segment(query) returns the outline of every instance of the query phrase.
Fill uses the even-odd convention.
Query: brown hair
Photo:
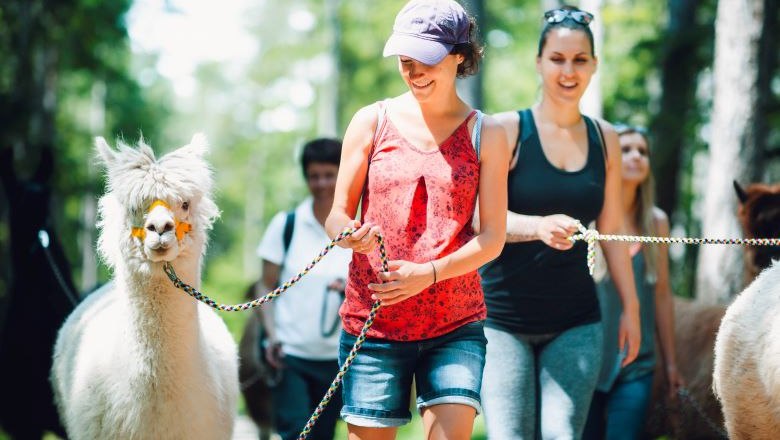
[[[475,18],[469,15],[469,39],[468,43],[456,44],[453,48],[450,53],[463,55],[464,61],[458,65],[457,72],[457,77],[462,78],[476,74],[479,70],[479,66],[483,56],[484,48],[477,38],[477,27]]]
[[[637,188],[637,192],[635,202],[634,220],[641,229],[641,233],[648,236],[657,236],[657,227],[654,213],[655,201],[655,183],[652,171],[650,171],[647,177]],[[657,275],[657,260],[658,252],[657,245],[648,243],[645,247],[645,259],[646,275],[647,281],[654,282]],[[648,161],[651,157],[650,142],[647,131],[643,128],[634,126],[622,126],[618,125],[615,127],[618,136],[636,133],[642,137],[647,145]]]

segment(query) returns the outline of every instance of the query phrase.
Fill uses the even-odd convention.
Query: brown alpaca
[[[715,338],[727,307],[720,305],[705,305],[675,297],[675,332],[678,367],[686,380],[691,397],[698,403],[708,419],[719,427],[723,427],[724,421],[720,404],[712,391],[712,378]],[[646,432],[649,439],[666,434],[679,439],[705,439],[721,437],[687,399],[671,403],[666,397],[666,384],[662,383],[663,374],[659,364],[656,372],[653,396]],[[734,181],[735,191],[740,202],[738,216],[745,238],[775,238],[780,236],[780,185],[753,184],[744,189]],[[771,264],[771,259],[780,259],[780,247],[759,247],[745,246],[745,285],[751,283],[760,272]]]
[[[780,238],[780,184],[771,185],[758,183],[752,184],[744,189],[735,180],[734,185],[740,204],[738,211],[738,217],[746,238]],[[780,259],[780,246],[751,246],[745,248],[745,285],[750,284],[762,270],[768,267],[773,259]]]

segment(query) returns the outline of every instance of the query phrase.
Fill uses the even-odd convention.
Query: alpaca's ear
[[[116,162],[117,153],[110,147],[103,137],[95,137],[95,145],[96,151],[100,160],[104,163],[106,167],[109,167]]]
[[[167,154],[165,158],[171,160],[175,159],[178,160],[191,157],[202,158],[208,151],[208,142],[204,134],[200,133],[196,133],[192,138],[189,144],[183,146]]]
[[[734,179],[733,183],[734,188],[741,205],[743,204],[747,201],[748,197],[748,196],[746,192],[739,183],[735,180]]]
[[[189,144],[181,148],[188,154],[195,155],[199,157],[203,157],[208,151],[208,142],[206,136],[202,133],[197,133],[193,135],[193,136]]]

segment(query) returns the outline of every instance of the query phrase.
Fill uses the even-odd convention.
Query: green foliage
[[[55,152],[54,201],[55,224],[77,280],[80,273],[80,233],[86,228],[95,228],[82,222],[82,210],[85,197],[99,193],[99,179],[92,162],[92,136],[101,135],[111,138],[116,134],[127,133],[135,137],[141,128],[148,134],[154,135],[164,118],[166,105],[155,105],[138,84],[131,66],[131,59],[123,15],[131,4],[130,0],[104,2],[89,0],[52,1],[36,0],[9,0],[0,5],[0,86],[0,113],[9,117],[0,118],[1,148],[16,146],[17,164],[21,173],[35,164],[40,150],[49,144]],[[49,61],[42,64],[41,57]]]
[[[489,112],[496,112],[512,110],[528,107],[535,102],[539,85],[535,64],[539,33],[541,29],[543,11],[539,1],[495,0],[497,1],[485,1],[485,26],[480,32],[481,40],[485,46],[485,60],[482,70],[484,76],[485,110]]]
[[[601,83],[604,100],[604,113],[607,120],[648,126],[653,112],[651,103],[658,98],[658,75],[657,64],[661,33],[665,9],[662,2],[632,2],[632,4],[612,4],[605,6],[602,12],[604,24],[604,42],[599,68],[603,79]]]
[[[358,0],[345,0],[341,2],[340,19],[343,24],[342,33],[342,43],[340,50],[342,74],[340,80],[340,88],[343,92],[343,103],[340,110],[342,125],[345,127],[351,117],[359,108],[385,98],[397,95],[405,91],[405,86],[399,76],[396,57],[382,58],[382,51],[386,40],[392,31],[393,17],[407,1],[399,0],[376,2],[366,2]]]

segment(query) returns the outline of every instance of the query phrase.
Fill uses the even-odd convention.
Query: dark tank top
[[[526,242],[507,243],[499,257],[480,269],[488,313],[486,325],[508,332],[530,334],[555,333],[577,326],[599,321],[600,315],[594,282],[588,271],[586,260],[587,244],[579,240],[569,251],[558,251],[538,240]],[[604,151],[597,128],[592,120],[585,117],[588,141],[588,151],[586,163],[582,169],[572,172],[561,170],[550,163],[544,153],[531,111],[527,109],[520,113],[520,135],[517,165],[508,176],[508,206],[510,211],[524,215],[545,216],[555,214],[565,214],[587,225],[599,215],[603,206],[606,172]]]

